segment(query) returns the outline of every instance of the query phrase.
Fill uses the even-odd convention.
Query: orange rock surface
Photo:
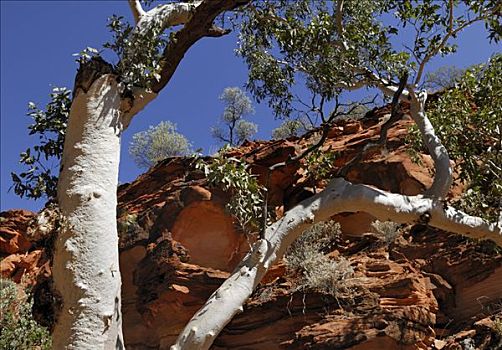
[[[273,266],[240,314],[227,326],[214,343],[213,349],[450,349],[465,349],[468,343],[475,349],[496,349],[502,345],[502,297],[502,254],[488,243],[470,241],[462,237],[420,225],[401,227],[399,236],[389,245],[370,231],[373,218],[364,212],[339,214],[334,218],[341,223],[342,236],[328,256],[347,258],[354,272],[336,296],[295,289],[296,276],[287,270],[282,262]],[[195,169],[191,159],[171,158],[161,162],[130,184],[122,184],[118,190],[118,224],[120,239],[124,338],[128,349],[167,349],[194,313],[224,280],[249,248],[252,239],[237,230],[225,208],[230,196],[216,186],[209,186],[202,172]],[[386,151],[370,153],[348,173],[347,180],[372,185],[388,191],[413,195],[420,193],[431,184],[431,162],[427,155],[422,155],[423,167],[411,162],[404,140],[410,121],[405,119],[398,122],[389,132]],[[1,214],[0,231],[1,275],[5,278],[36,284],[49,279],[50,244],[28,241],[25,232],[34,214],[24,211],[10,211]],[[315,182],[299,164],[291,164],[270,173],[269,188],[269,205],[279,215],[324,186],[323,180]],[[324,148],[338,153],[334,166],[340,167],[364,147],[365,141],[379,137],[381,117],[389,112],[384,109],[373,111],[360,121],[341,122],[333,127]],[[302,137],[285,140],[248,142],[229,154],[247,161],[261,183],[265,185],[269,166],[301,152],[317,136],[312,132]],[[462,186],[452,189],[452,195],[458,194]]]

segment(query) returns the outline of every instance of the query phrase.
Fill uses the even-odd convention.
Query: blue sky
[[[32,101],[42,106],[46,104],[52,86],[64,86],[72,88],[77,65],[72,54],[80,51],[87,46],[98,48],[111,37],[105,25],[108,17],[113,14],[130,17],[127,1],[1,1],[1,137],[0,141],[1,169],[0,188],[1,210],[20,208],[39,210],[45,202],[22,199],[7,191],[11,185],[10,172],[23,170],[18,163],[19,153],[34,144],[38,139],[27,135],[27,127],[32,120],[26,116],[27,102]],[[198,42],[186,55],[173,78],[157,99],[135,118],[123,137],[120,173],[120,183],[132,181],[142,172],[132,161],[126,150],[133,134],[165,120],[170,120],[177,124],[178,130],[188,138],[195,148],[202,147],[205,153],[214,153],[218,145],[210,136],[209,130],[224,109],[218,97],[226,86],[244,86],[247,76],[246,65],[234,54],[237,38],[233,33],[223,38],[208,38]],[[488,43],[482,24],[461,33],[458,41],[459,49],[458,53],[445,59],[434,59],[428,67],[431,71],[442,65],[451,64],[462,67],[485,61],[500,48]],[[255,104],[256,114],[250,118],[259,125],[258,139],[270,139],[271,130],[278,125],[267,106]]]

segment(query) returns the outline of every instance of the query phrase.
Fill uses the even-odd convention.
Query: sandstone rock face
[[[24,210],[13,210],[0,213],[0,254],[1,258],[0,265],[0,278],[9,278],[18,283],[22,283],[26,285],[34,284],[39,275],[50,276],[50,269],[47,254],[43,248],[29,241],[27,233],[29,226],[35,217],[35,213]]]
[[[35,214],[32,212],[24,210],[11,210],[13,211],[3,212],[0,215],[0,254],[3,256],[16,253],[23,253],[29,250],[31,244],[23,234],[26,231],[29,220],[33,218]]]
[[[248,246],[245,235],[236,232],[232,219],[225,211],[222,206],[208,201],[192,202],[181,211],[173,225],[172,230],[173,239],[188,249],[191,255],[191,262],[198,265],[217,269],[225,271],[231,271],[242,258],[244,252]]]
[[[333,296],[296,287],[298,278],[282,261],[272,267],[239,316],[235,318],[215,341],[213,349],[468,349],[496,349],[502,347],[502,256],[499,250],[487,243],[472,242],[458,236],[419,225],[399,228],[396,240],[387,242],[372,232],[373,217],[361,211],[354,214],[342,213],[333,218],[341,223],[343,235],[328,255],[332,259],[343,257],[349,260],[354,273]],[[224,210],[231,194],[208,184],[202,172],[195,169],[192,159],[170,158],[161,162],[133,182],[119,186],[117,219],[120,238],[120,259],[123,284],[122,298],[125,342],[128,349],[168,349],[188,320],[224,280],[247,251],[254,236],[247,237],[234,227],[233,218]],[[262,184],[268,183],[270,209],[279,217],[287,210],[325,186],[325,180],[313,180],[308,170],[297,163],[269,172],[268,167],[299,153],[316,139],[315,131],[302,137],[263,142],[248,142],[228,155],[246,160]],[[405,119],[398,122],[389,132],[386,150],[370,153],[347,174],[348,180],[372,185],[390,191],[413,195],[420,193],[431,184],[431,162],[427,155],[421,155],[423,166],[413,163],[406,152],[404,141],[410,121]],[[37,284],[37,276],[49,276],[50,246],[27,240],[26,227],[35,214],[23,211],[1,213],[0,232],[1,273],[3,277]],[[335,168],[341,167],[363,148],[366,142],[379,136],[381,117],[389,112],[384,109],[373,111],[360,121],[341,122],[333,127],[323,149],[336,152]],[[459,193],[460,185],[451,192]]]

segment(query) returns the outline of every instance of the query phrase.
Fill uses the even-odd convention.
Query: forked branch
[[[146,12],[142,8],[139,0],[129,0],[129,4],[136,22],[134,29],[131,35],[132,39],[131,52],[126,52],[122,61],[135,57],[136,50],[143,50],[140,40],[154,32],[160,35],[170,28],[182,25],[181,29],[174,31],[162,54],[160,61],[161,68],[159,74],[152,78],[150,89],[138,87],[132,88],[133,98],[124,101],[122,108],[125,113],[123,125],[127,126],[134,115],[140,111],[148,103],[167,85],[183,57],[193,44],[204,37],[219,37],[229,33],[229,30],[217,27],[214,23],[215,18],[225,12],[246,4],[251,0],[205,0],[199,1],[170,3],[157,6]],[[136,37],[138,42],[134,42]]]
[[[227,34],[230,31],[219,28],[214,25],[214,21],[218,15],[225,12],[247,4],[251,0],[204,0],[197,5],[193,11],[191,18],[174,36],[173,40],[170,41],[163,52],[162,69],[160,74],[161,78],[153,84],[152,89],[155,93],[163,89],[170,80],[182,58],[187,51],[195,42],[204,37],[215,37]]]

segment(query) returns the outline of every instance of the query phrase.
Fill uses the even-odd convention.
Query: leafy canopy
[[[422,82],[424,66],[435,55],[448,55],[456,50],[448,41],[465,27],[477,21],[484,21],[489,31],[490,39],[497,41],[502,33],[500,22],[502,14],[500,2],[476,0],[471,1],[392,0],[327,1],[319,0],[264,0],[251,3],[242,14],[238,53],[243,57],[249,68],[248,87],[258,100],[267,100],[277,116],[288,117],[298,111],[307,112],[311,109],[321,113],[323,108],[332,109],[326,102],[332,101],[344,91],[375,85],[376,81],[383,82],[379,77],[385,77],[387,81],[398,81],[405,71],[413,78],[413,84]],[[300,96],[294,92],[300,84],[310,92],[310,96]],[[411,42],[402,42],[403,34],[411,30],[413,34]]]
[[[150,126],[148,130],[137,133],[133,135],[129,148],[129,152],[135,163],[142,168],[148,168],[154,165],[158,162],[168,157],[179,156],[184,156],[191,153],[191,145],[186,137],[176,131],[176,125],[169,121],[164,121],[155,126]]]
[[[338,99],[343,91],[372,85],[376,75],[395,82],[404,70],[414,74],[414,84],[421,83],[424,65],[435,55],[445,55],[455,51],[455,47],[449,44],[449,39],[456,36],[462,29],[477,21],[484,21],[490,40],[498,41],[502,33],[502,5],[496,0],[433,1],[429,0],[363,0],[355,1],[297,0],[255,0],[240,12],[237,22],[240,28],[239,52],[249,67],[249,80],[247,86],[258,100],[267,100],[278,116],[290,117],[294,113],[319,113],[323,123],[333,119],[322,117],[326,110],[331,113],[333,107],[328,103]],[[22,153],[20,161],[28,170],[19,174],[12,173],[13,187],[16,194],[30,198],[55,197],[57,180],[48,161],[54,157],[59,164],[71,100],[69,89],[55,89],[45,111],[30,103],[28,114],[35,120],[30,127],[30,134],[39,134],[41,143]],[[103,47],[114,51],[119,59],[114,68],[120,77],[125,92],[135,86],[149,87],[159,76],[162,52],[173,38],[170,30],[164,31],[161,24],[154,21],[138,32],[120,16],[111,16],[108,23],[113,39]],[[216,127],[211,131],[216,138],[231,145],[237,145],[257,132],[257,125],[242,118],[246,113],[251,114],[252,106],[231,113],[232,98],[223,97],[226,106],[222,121],[226,128]],[[79,54],[81,63],[101,54],[97,49],[87,48]],[[411,43],[399,42],[398,34],[410,29],[416,33]],[[297,96],[295,84],[304,84],[311,96]],[[230,96],[246,105],[249,98],[235,90]],[[144,1],[149,7],[153,1]]]

